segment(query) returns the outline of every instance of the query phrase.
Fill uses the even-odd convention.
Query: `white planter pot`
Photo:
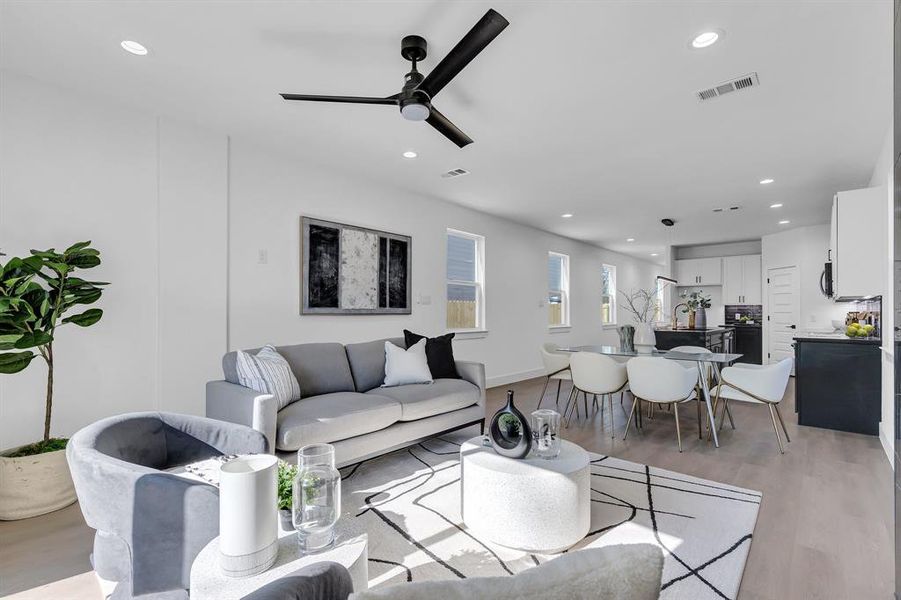
[[[37,516],[58,510],[75,502],[77,496],[66,459],[65,449],[51,452],[22,457],[12,457],[0,456],[0,520],[16,520]]]
[[[656,339],[652,323],[638,323],[635,325],[634,344],[636,352],[641,353],[651,353],[654,349],[656,343]]]

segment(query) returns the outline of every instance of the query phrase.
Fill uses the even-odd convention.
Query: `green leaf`
[[[74,244],[65,250],[64,253],[67,254],[86,248],[91,244],[90,240],[86,241],[80,242]]]
[[[32,333],[27,333],[21,336],[19,340],[16,342],[14,347],[21,350],[41,346],[50,343],[53,339],[51,335],[43,331],[38,330]]]
[[[50,268],[60,274],[66,274],[70,269],[69,265],[62,262],[57,262],[49,260],[46,262],[46,266]]]
[[[81,254],[66,260],[71,267],[84,269],[91,268],[98,266],[101,262],[100,258],[97,256],[86,254]]]
[[[25,369],[30,363],[35,356],[34,352],[28,351],[18,352],[0,353],[0,373],[5,374],[11,374],[19,372]]]
[[[15,343],[22,337],[22,333],[10,333],[6,334],[0,334],[0,350],[10,350],[15,348]]]
[[[64,318],[61,323],[72,323],[83,327],[87,327],[99,321],[102,316],[103,310],[94,308],[96,309],[91,309],[79,314]]]
[[[91,304],[97,301],[102,296],[102,290],[98,289],[89,289],[85,290],[80,290],[74,294],[75,298],[72,304]]]

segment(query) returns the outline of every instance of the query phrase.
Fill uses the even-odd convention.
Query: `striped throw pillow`
[[[237,350],[236,370],[239,384],[261,393],[272,394],[276,399],[280,410],[295,401],[301,399],[301,392],[299,383],[287,361],[281,356],[273,346],[267,344],[254,355]]]

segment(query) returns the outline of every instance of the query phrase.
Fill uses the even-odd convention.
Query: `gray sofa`
[[[166,413],[147,412],[126,414],[101,420],[78,431],[68,442],[66,453],[80,506],[88,526],[96,530],[92,556],[93,567],[101,578],[118,582],[112,597],[116,599],[138,597],[161,599],[186,599],[191,565],[199,552],[219,532],[219,496],[217,487],[164,472],[171,468],[225,454],[263,453],[268,451],[267,439],[258,432],[246,427],[199,417]]]
[[[225,380],[208,382],[206,390],[206,415],[212,418],[246,425],[263,433],[282,456],[310,443],[329,443],[334,444],[338,466],[348,465],[416,442],[434,435],[475,424],[485,424],[485,381],[484,364],[457,360],[456,367],[462,379],[437,379],[432,383],[383,388],[385,363],[385,340],[405,348],[402,337],[355,344],[316,343],[277,347],[278,351],[289,363],[300,384],[302,398],[279,411],[275,399],[237,384],[236,353],[230,352],[222,358]]]

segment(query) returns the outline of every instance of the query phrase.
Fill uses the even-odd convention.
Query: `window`
[[[669,297],[668,288],[670,284],[675,283],[675,280],[657,275],[656,282],[655,321],[662,322],[666,320],[670,312],[669,304]]]
[[[616,296],[617,292],[616,285],[616,267],[608,264],[602,264],[602,287],[601,310],[601,320],[602,326],[610,326],[615,325],[617,321],[616,308]]]
[[[548,321],[550,327],[564,327],[569,326],[569,259],[567,255],[549,252],[548,259]]]
[[[484,237],[455,230],[447,229],[446,285],[447,307],[446,322],[448,330],[479,330],[484,328]]]

